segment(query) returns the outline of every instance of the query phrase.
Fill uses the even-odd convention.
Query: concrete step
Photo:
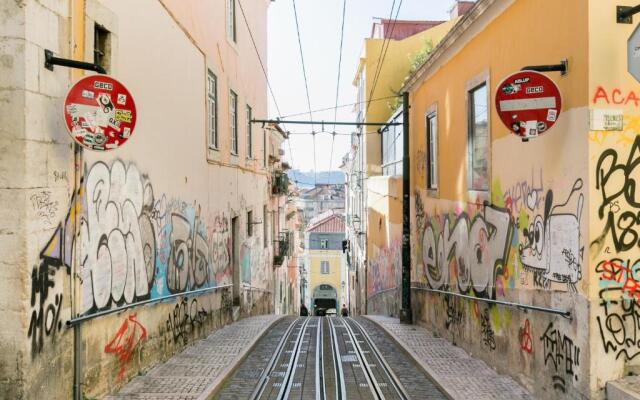
[[[628,376],[621,379],[607,382],[606,387],[606,396],[607,400],[640,400],[640,376]]]

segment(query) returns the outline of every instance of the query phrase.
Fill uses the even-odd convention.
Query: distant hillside
[[[315,174],[315,182],[319,184],[345,184],[345,177],[343,172],[339,171],[320,171]],[[305,187],[313,187],[314,183],[314,171],[309,171],[305,172],[293,169],[295,170],[288,170],[287,173],[290,179],[298,184],[298,186]]]

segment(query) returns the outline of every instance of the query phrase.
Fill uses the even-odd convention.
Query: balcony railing
[[[284,261],[285,257],[292,255],[290,250],[291,246],[291,242],[292,236],[291,232],[280,232],[278,240],[276,241],[276,245],[274,249],[274,267],[280,267]]]
[[[287,174],[282,171],[277,171],[273,173],[272,188],[272,194],[277,195],[288,195],[288,190],[289,180]]]

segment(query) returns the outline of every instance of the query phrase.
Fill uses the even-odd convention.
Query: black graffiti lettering
[[[491,326],[488,307],[481,315],[481,321],[482,341],[484,345],[489,347],[489,349],[493,351],[496,347],[495,336],[494,332]]]
[[[575,366],[579,365],[580,348],[576,346],[571,338],[564,334],[558,329],[554,328],[553,322],[550,322],[540,339],[543,344],[544,360],[545,366],[551,366],[553,375],[552,379],[554,388],[566,393],[566,377],[578,379],[577,372],[573,370]]]
[[[197,327],[203,325],[208,315],[204,308],[199,306],[197,299],[192,299],[190,302],[186,297],[177,303],[173,310],[170,314],[166,322],[167,331],[172,332],[174,342],[182,341],[183,345],[188,343],[189,335]]]

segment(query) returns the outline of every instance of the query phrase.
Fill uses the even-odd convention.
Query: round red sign
[[[561,112],[561,97],[559,89],[553,81],[546,76],[536,71],[525,70],[510,75],[499,84],[496,91],[495,102],[499,117],[511,132],[524,139],[536,137],[548,131],[556,122]]]
[[[128,140],[133,133],[136,121],[136,109],[134,101],[129,91],[118,81],[107,75],[92,75],[83,78],[74,84],[67,94],[64,105],[64,116],[66,125],[72,138],[83,147],[93,150],[102,151],[112,150],[121,146]]]

